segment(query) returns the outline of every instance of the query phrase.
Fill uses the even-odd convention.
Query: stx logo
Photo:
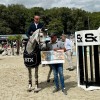
[[[88,42],[93,42],[93,41],[97,42],[97,37],[96,35],[95,37],[93,33],[87,33],[89,34],[85,34],[85,41]]]
[[[88,33],[86,34],[85,35],[85,42],[99,42],[97,40],[97,36],[93,36],[95,35],[92,33]],[[79,33],[77,36],[77,42],[83,42],[82,39],[82,37]]]
[[[24,58],[25,62],[34,62],[33,58]]]

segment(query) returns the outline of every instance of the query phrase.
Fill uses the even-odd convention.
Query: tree
[[[82,17],[79,17],[76,23],[75,30],[77,31],[84,30],[84,24],[82,20]]]
[[[3,5],[0,5],[0,34],[24,34],[28,28],[31,22],[32,20],[33,22],[33,16],[36,14],[41,16],[41,20],[40,21],[44,24],[46,28],[49,28],[49,32],[54,31],[55,31],[60,34],[62,33],[62,29],[66,34],[69,30],[72,34],[73,33],[78,30],[96,29],[100,26],[100,12],[93,12],[93,13],[85,11],[85,10],[75,8],[59,7],[61,8],[56,7],[49,9],[44,9],[41,7],[26,8],[22,5],[16,4],[12,4],[7,6]]]
[[[61,35],[63,31],[63,27],[64,29],[62,22],[61,24],[61,20],[57,19],[52,19],[52,21],[50,21],[50,22],[47,26],[48,30],[49,28],[49,33],[56,32],[54,33],[58,33],[58,35]]]
[[[7,18],[7,10],[6,6],[2,5],[0,5],[0,34],[10,34],[11,32],[11,30],[6,20]]]
[[[0,34],[10,34],[11,32],[11,30],[8,26],[6,21],[1,19],[0,22]]]
[[[99,26],[100,28],[100,12],[94,12],[90,14],[89,18],[90,24],[90,28],[93,29],[98,29]]]
[[[15,4],[17,5],[11,4],[13,5],[9,5],[8,8],[8,14],[7,12],[8,17],[6,21],[9,23],[9,26],[12,30],[12,34],[20,34],[25,33],[25,25],[26,19],[26,15],[25,11],[26,11],[25,7],[22,5]]]

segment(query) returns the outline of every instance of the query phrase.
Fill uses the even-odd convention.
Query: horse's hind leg
[[[32,72],[31,68],[28,68],[29,79],[28,90],[29,92],[32,91]]]
[[[49,64],[50,69],[47,77],[47,82],[50,82],[50,77],[52,72],[52,68]]]
[[[38,92],[42,89],[38,87],[38,67],[36,67],[35,70],[35,87],[34,92]]]

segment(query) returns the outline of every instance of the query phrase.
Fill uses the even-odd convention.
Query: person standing
[[[62,41],[64,41],[64,45],[66,50],[65,54],[67,55],[68,67],[67,69],[70,71],[72,71],[74,69],[72,63],[72,43],[70,39],[64,34],[62,34],[61,39],[62,37]]]
[[[40,23],[40,16],[36,15],[34,17],[34,21],[32,22],[31,23],[26,33],[26,36],[29,38],[33,33],[34,32],[38,29],[43,27],[43,25],[44,24]]]
[[[67,95],[67,90],[66,92],[64,81],[63,68],[63,63],[54,63],[56,64],[51,64],[52,69],[54,74],[54,79],[55,87],[56,87],[54,91],[52,92],[54,93],[60,90],[59,85],[59,76],[60,78],[61,88],[63,93],[66,95]],[[61,49],[65,50],[63,46],[61,41],[57,41],[57,34],[53,33],[51,35],[51,40],[47,45],[48,50],[52,50],[56,51]]]

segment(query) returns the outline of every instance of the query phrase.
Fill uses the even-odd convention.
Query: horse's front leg
[[[34,92],[38,92],[42,89],[38,87],[38,67],[36,67],[35,70],[35,87]]]
[[[32,91],[32,69],[30,68],[28,68],[28,72],[29,78],[28,90],[29,92]]]

